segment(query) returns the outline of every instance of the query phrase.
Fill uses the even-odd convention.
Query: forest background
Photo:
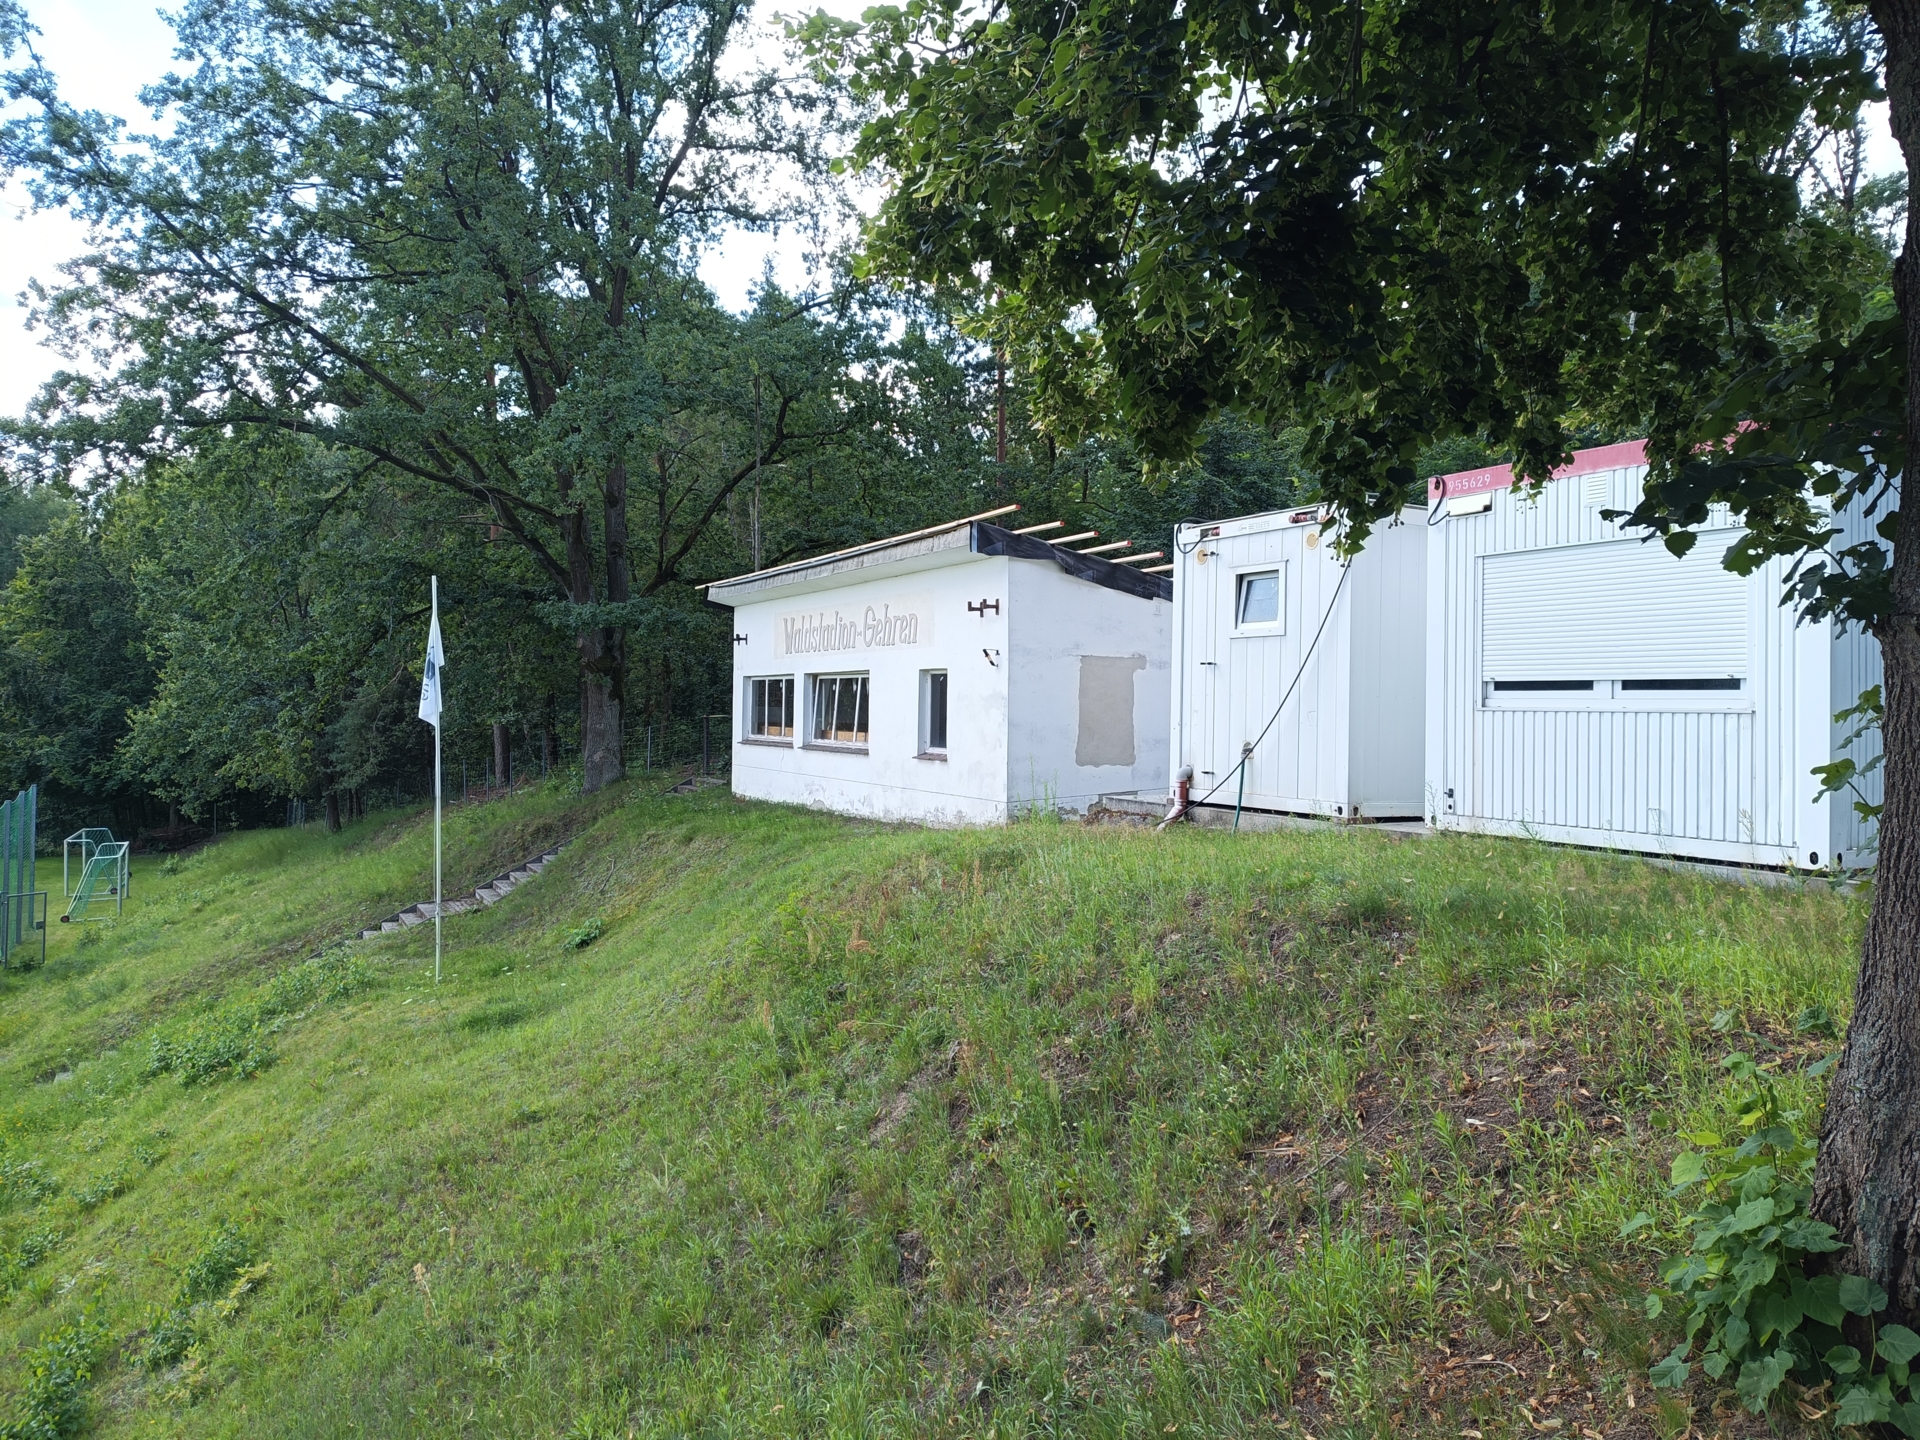
[[[504,11],[429,10],[372,24],[349,3],[188,8],[179,33],[192,61],[148,97],[176,118],[168,135],[135,137],[102,116],[74,114],[73,140],[32,155],[43,204],[77,206],[95,227],[95,248],[32,302],[71,362],[0,435],[0,787],[41,784],[49,834],[96,822],[126,831],[283,822],[295,800],[327,820],[428,793],[431,736],[413,717],[430,575],[439,575],[449,657],[448,770],[484,774],[503,726],[519,774],[580,767],[594,785],[620,764],[697,755],[701,718],[730,711],[730,617],[700,601],[701,582],[995,507],[1169,551],[1174,523],[1282,507],[1316,495],[1302,434],[1229,414],[1210,422],[1193,459],[1150,472],[1127,440],[1050,436],[966,296],[873,280],[820,237],[847,231],[848,194],[834,166],[862,117],[832,75],[789,56],[740,58],[744,7],[704,3],[581,15],[578,35],[490,46]],[[1799,144],[1772,159],[1859,242],[1834,254],[1866,310],[1887,309],[1904,186],[1866,174],[1867,129],[1851,114],[1838,125],[1809,116]],[[818,288],[789,295],[768,278],[740,314],[699,280],[702,254],[741,226],[814,247]],[[3,1],[12,95],[58,110],[57,83],[33,54],[30,17]],[[1460,436],[1419,456],[1422,475],[1491,462],[1505,453]],[[323,207],[278,195],[318,172],[338,201]],[[408,18],[429,17],[443,53],[425,64]],[[1574,418],[1578,444],[1628,435]],[[324,44],[295,43],[300,25],[336,27]],[[564,145],[542,130],[564,111]]]

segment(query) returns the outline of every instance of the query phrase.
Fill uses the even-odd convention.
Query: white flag
[[[419,718],[438,727],[443,703],[441,678],[445,662],[436,608],[430,626],[419,708]]]

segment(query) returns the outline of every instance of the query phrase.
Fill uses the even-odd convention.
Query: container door
[[[1209,736],[1215,782],[1226,781],[1214,803],[1231,804],[1241,793],[1240,777],[1231,775],[1245,745],[1259,737],[1278,704],[1284,685],[1284,657],[1297,620],[1299,578],[1283,557],[1291,548],[1287,529],[1270,529],[1224,538],[1211,565],[1215,623],[1214,712]],[[1271,806],[1296,793],[1278,733],[1269,733],[1248,761],[1244,789],[1246,804]]]
[[[1219,539],[1202,539],[1194,551],[1188,573],[1186,652],[1189,666],[1186,725],[1188,761],[1195,768],[1191,793],[1196,800],[1218,783],[1216,720],[1219,676],[1221,621]]]

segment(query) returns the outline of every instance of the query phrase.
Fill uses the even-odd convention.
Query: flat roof
[[[1146,599],[1172,600],[1172,582],[1169,576],[1146,574],[1098,555],[1091,555],[989,523],[991,517],[1008,514],[1019,507],[1009,507],[708,584],[704,588],[709,601],[730,607],[766,593],[801,587],[812,590],[872,577],[875,570],[905,571],[961,562],[976,556],[1002,556],[1051,562],[1074,578]]]

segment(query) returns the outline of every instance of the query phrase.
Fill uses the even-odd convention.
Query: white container
[[[1433,487],[1437,524],[1429,531],[1427,815],[1435,826],[1698,859],[1782,867],[1850,866],[1868,861],[1873,831],[1843,798],[1820,799],[1812,768],[1838,758],[1847,728],[1831,719],[1881,676],[1879,646],[1869,636],[1824,622],[1803,625],[1782,601],[1788,562],[1776,559],[1744,578],[1724,569],[1722,557],[1741,530],[1724,512],[1711,521],[1685,559],[1599,515],[1636,505],[1647,473],[1641,444],[1585,450],[1534,498],[1512,490],[1508,467],[1450,475]],[[1851,753],[1862,764],[1878,750],[1877,736],[1861,740]],[[1842,529],[1864,533],[1870,521],[1842,515]],[[1877,771],[1860,788],[1879,800]]]
[[[1104,793],[1165,790],[1171,603],[1168,581],[974,520],[711,585],[707,598],[734,611],[736,707],[731,775],[735,794],[858,815],[946,824],[1002,822],[1032,805],[1082,811]]]
[[[1178,527],[1176,535],[1172,773],[1192,767],[1192,800],[1206,805],[1349,819],[1418,818],[1423,812],[1423,755],[1426,537],[1422,510],[1373,532],[1359,557],[1343,566],[1316,507]],[[1253,746],[1242,783],[1233,772],[1246,745]]]

